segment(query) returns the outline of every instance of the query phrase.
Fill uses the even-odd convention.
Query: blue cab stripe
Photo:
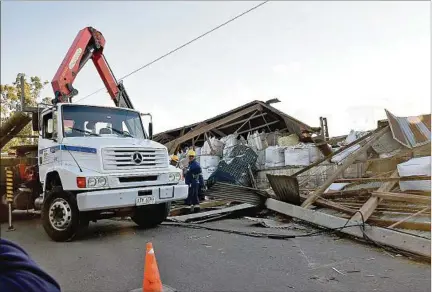
[[[39,152],[41,155],[45,149],[50,149],[48,150],[52,153],[54,153],[59,150],[79,152],[96,154],[98,149],[94,148],[77,146],[61,145],[57,145],[55,146],[43,149],[42,148]]]

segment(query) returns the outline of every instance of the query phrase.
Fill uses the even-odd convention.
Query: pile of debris
[[[327,155],[316,149],[323,145],[309,145],[299,142],[293,134],[278,137],[275,133],[252,133],[246,139],[229,137],[222,143],[230,147],[218,147],[219,161],[214,163],[214,172],[208,177],[209,189],[206,195],[214,199],[242,203],[224,213],[230,214],[242,208],[261,207],[289,217],[298,219],[321,228],[332,229],[387,248],[428,258],[431,254],[431,204],[431,166],[430,115],[404,118],[395,116],[387,111],[387,120],[378,122],[378,127],[375,131],[361,132],[352,132],[338,141],[330,139],[325,144],[330,146],[331,152]],[[256,172],[260,166],[275,167],[281,165],[283,156],[285,166],[288,162],[297,165],[303,162],[303,167],[293,169],[290,174],[265,173],[270,187],[263,189],[258,188],[256,184]],[[344,178],[343,173],[354,164],[360,162],[363,166],[357,177]],[[327,164],[332,165],[320,181],[313,180],[313,175],[320,175],[320,167]],[[201,148],[201,161],[210,148],[210,154],[216,154],[211,142]],[[211,218],[214,211],[219,218],[225,211],[218,210],[205,213],[206,218]],[[266,163],[262,162],[259,151],[265,151]],[[272,139],[271,143],[267,140],[270,135]],[[280,148],[284,149],[284,155],[281,154]],[[199,219],[200,214],[192,214]]]

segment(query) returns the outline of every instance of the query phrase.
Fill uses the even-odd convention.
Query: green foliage
[[[21,110],[21,96],[22,92],[21,81],[21,76],[24,75],[25,106],[36,106],[42,90],[48,83],[48,81],[42,81],[40,77],[36,76],[27,77],[24,73],[18,73],[15,81],[10,84],[0,85],[0,110],[1,116],[0,123],[0,127],[6,122],[13,112]],[[12,146],[19,145],[36,143],[37,139],[25,138],[13,138],[1,151],[5,151]],[[31,123],[29,123],[18,135],[29,136],[34,135]],[[47,103],[51,103],[51,97],[48,97],[43,98],[43,102]]]

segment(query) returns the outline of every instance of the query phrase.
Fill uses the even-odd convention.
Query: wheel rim
[[[72,216],[72,212],[70,204],[64,199],[62,198],[56,198],[52,203],[49,209],[49,219],[51,226],[55,229],[59,231],[62,231],[68,228],[71,223]]]

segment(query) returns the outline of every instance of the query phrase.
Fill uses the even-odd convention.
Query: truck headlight
[[[95,187],[97,183],[97,182],[96,178],[92,177],[88,178],[87,186],[88,185],[90,187]]]
[[[168,180],[172,182],[179,181],[181,178],[181,174],[178,172],[174,172],[176,173],[169,173],[168,179],[170,179]]]
[[[87,180],[87,186],[92,188],[97,187],[103,187],[107,186],[107,178],[105,177],[88,177]]]
[[[101,186],[105,186],[107,183],[107,179],[104,177],[99,177],[98,180],[98,184]]]

